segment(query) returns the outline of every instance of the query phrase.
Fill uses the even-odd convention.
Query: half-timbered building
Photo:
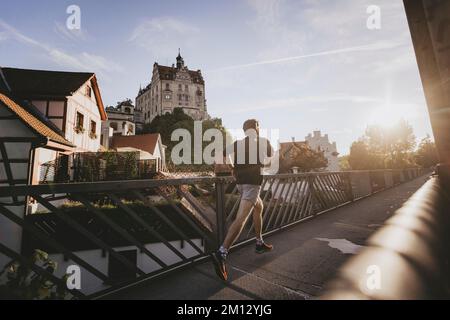
[[[101,122],[107,119],[95,73],[34,70],[11,68],[0,68],[3,84],[11,95],[21,102],[25,110],[41,121],[45,122],[48,127],[75,146],[72,152],[98,152],[101,148]],[[46,182],[56,180],[53,171],[48,169],[55,167],[62,168],[69,167],[67,153],[46,148],[39,148],[34,151],[34,169],[31,173],[30,183],[34,184],[45,179]]]

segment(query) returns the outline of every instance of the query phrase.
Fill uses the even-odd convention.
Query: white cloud
[[[392,49],[403,45],[398,43],[382,42],[378,42],[371,44],[367,45],[363,45],[338,49],[329,50],[307,54],[287,57],[269,60],[261,61],[238,65],[224,67],[209,71],[223,71],[243,68],[263,65],[283,63],[295,61],[307,58],[334,55],[338,54],[354,52],[371,51],[375,51],[388,49]]]
[[[92,37],[88,34],[86,30],[82,28],[78,30],[78,29],[69,30],[65,25],[59,22],[55,22],[53,31],[58,35],[65,40],[72,41],[86,41],[92,39]]]
[[[8,39],[7,33],[5,32],[0,32],[0,41],[3,41]]]
[[[145,49],[153,54],[158,58],[165,58],[173,56],[176,51],[179,47],[183,48],[195,46],[193,38],[200,30],[196,27],[180,20],[170,17],[159,17],[143,21],[133,30],[128,40],[136,45]]]
[[[346,102],[354,104],[384,103],[384,100],[376,97],[340,94],[341,95],[319,96],[310,96],[282,99],[276,99],[253,102],[249,105],[246,104],[233,107],[231,113],[241,113],[264,110],[277,110],[287,108],[297,108],[308,107],[311,112],[324,112],[328,111],[328,108],[319,107],[315,108],[310,107],[313,104],[317,104],[342,102]]]
[[[45,53],[49,57],[52,62],[62,67],[66,67],[71,68],[77,71],[86,71],[101,74],[107,79],[109,72],[122,72],[123,68],[101,56],[91,54],[84,52],[77,54],[70,54],[64,51],[38,41],[27,36],[20,32],[10,25],[1,20],[0,21],[0,30],[3,29],[2,33],[5,33],[9,39],[13,39],[28,46],[32,47]]]

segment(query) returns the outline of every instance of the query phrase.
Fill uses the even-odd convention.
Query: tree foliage
[[[156,116],[151,123],[144,126],[143,133],[160,133],[163,144],[167,146],[166,153],[166,157],[167,165],[170,171],[209,171],[213,169],[212,165],[203,164],[181,165],[175,166],[171,160],[171,154],[173,147],[179,143],[179,141],[172,141],[171,136],[173,131],[177,129],[184,129],[188,130],[192,138],[191,140],[192,148],[194,147],[194,119],[185,113],[182,108],[174,108],[173,113]],[[225,148],[226,137],[228,133],[224,127],[220,118],[214,118],[212,119],[202,121],[202,145],[204,149],[211,141],[203,141],[203,133],[209,129],[217,129],[222,132],[223,139],[222,143]],[[192,164],[193,160],[194,154],[192,151]]]
[[[418,165],[424,168],[429,168],[437,164],[438,162],[438,157],[436,148],[435,144],[431,139],[429,135],[426,136],[426,137],[422,139],[415,154],[415,160]]]
[[[292,145],[292,147],[283,154],[280,154],[280,173],[286,173],[290,172],[293,167],[297,167],[300,172],[306,172],[323,169],[328,165],[328,160],[324,155],[324,151],[316,151],[312,149],[306,144],[299,145]]]
[[[414,159],[412,153],[416,144],[415,137],[412,126],[406,120],[402,120],[393,126],[388,128],[377,126],[368,126],[365,133],[359,140],[354,142],[350,149],[350,154],[348,158],[349,164],[352,170],[375,169],[395,169],[411,167],[415,165]]]

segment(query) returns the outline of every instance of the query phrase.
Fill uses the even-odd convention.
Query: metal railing
[[[368,239],[367,244],[357,255],[341,267],[335,278],[328,283],[321,299],[340,300],[344,299],[409,300],[434,299],[448,299],[450,295],[449,261],[450,257],[449,251],[450,237],[448,231],[450,224],[449,208],[450,204],[449,183],[449,171],[447,167],[447,173],[434,175],[375,233]]]
[[[82,282],[81,289],[69,291],[77,298],[96,298],[149,279],[154,278],[205,259],[222,241],[227,227],[233,219],[238,209],[240,198],[232,177],[205,177],[195,178],[160,180],[143,180],[0,187],[0,228],[13,228],[8,223],[22,230],[21,250],[15,250],[1,241],[0,255],[24,261],[35,248],[47,252],[63,268],[53,275],[49,275],[37,265],[32,266],[44,275],[63,279],[66,266],[75,264],[81,268]],[[270,175],[264,176],[261,197],[264,203],[263,220],[263,233],[268,234],[281,230],[321,213],[419,176],[424,172],[420,169],[357,171]],[[250,218],[235,246],[242,245],[253,238],[252,223]],[[120,278],[112,274],[118,265],[127,276]],[[24,207],[24,202],[28,213],[24,216],[17,213],[20,206]]]

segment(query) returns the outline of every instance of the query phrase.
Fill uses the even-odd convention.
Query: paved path
[[[123,291],[109,297],[113,299],[281,299],[310,299],[320,294],[325,284],[343,263],[363,246],[367,238],[426,181],[427,177],[420,177],[414,180],[321,215],[280,233],[267,238],[266,241],[272,243],[275,248],[273,252],[262,255],[254,254],[254,245],[247,245],[232,253],[229,258],[229,280],[226,284],[217,278],[210,262],[201,264],[181,272],[170,275],[162,279]]]

